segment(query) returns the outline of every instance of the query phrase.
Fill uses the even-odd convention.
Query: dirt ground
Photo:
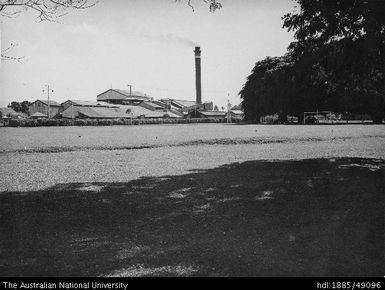
[[[225,165],[212,169],[196,170],[186,174],[155,177],[144,177],[127,182],[99,183],[74,183],[58,184],[44,190],[12,192],[3,192],[0,197],[0,276],[380,276],[384,275],[384,213],[385,161],[377,159],[337,158],[323,159],[250,161]]]

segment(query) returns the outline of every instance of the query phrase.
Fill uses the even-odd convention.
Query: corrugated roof
[[[5,118],[24,117],[22,118],[27,117],[27,114],[21,112],[17,112],[12,109],[13,108],[6,107],[2,107],[1,109],[0,107],[1,117],[4,118]]]
[[[49,117],[47,115],[39,112],[36,112],[29,117]]]
[[[147,118],[162,118],[166,114],[171,118],[178,118],[182,117],[178,115],[169,111],[166,112],[162,111],[153,111],[146,108],[140,106],[130,105],[117,105],[125,112],[127,112],[127,110],[130,110],[128,114],[134,118],[139,118],[137,117],[143,116]]]
[[[136,118],[140,117],[151,118],[164,118],[166,114],[171,118],[181,118],[181,116],[169,111],[165,112],[161,111],[153,111],[146,108],[140,106],[130,105],[115,105],[115,107],[98,107],[76,106],[70,106],[62,113],[62,117],[67,118],[77,118],[79,113],[84,116],[88,118]]]
[[[182,107],[188,107],[196,105],[196,102],[195,101],[183,100],[170,100],[174,103],[181,106]]]
[[[214,111],[199,111],[202,115],[207,116],[215,116],[222,117],[226,116],[226,112]]]
[[[3,114],[1,115],[16,114],[18,113],[11,108],[7,107],[2,107],[1,106],[0,111]]]
[[[158,104],[154,102],[149,101],[145,101],[144,103],[156,109],[163,109],[163,107]]]
[[[101,106],[110,107],[114,108],[112,107],[117,107],[117,105],[102,101],[98,101],[98,104]]]
[[[63,112],[62,113],[62,117],[67,118],[75,118],[79,116],[79,114],[80,114],[88,118],[97,118],[101,119],[106,118],[106,119],[115,118],[128,118],[131,116],[127,114],[126,115],[125,111],[117,107],[111,108],[113,107],[98,107],[78,106],[70,106]]]
[[[152,100],[151,102],[156,104],[164,108],[166,104],[164,101],[158,100]]]
[[[130,112],[126,113],[134,118],[140,117],[139,116],[151,114],[153,111],[150,110],[146,108],[140,106],[130,105],[119,105],[117,106],[125,112],[129,111]]]
[[[132,100],[147,101],[151,99],[149,95],[138,91],[131,91],[131,96],[129,91],[125,90],[117,89],[110,89],[98,95],[97,96],[97,100]],[[109,92],[115,92],[115,94],[113,95],[109,94]]]
[[[51,106],[61,106],[61,104],[55,101],[51,100],[49,100],[50,107]],[[48,105],[48,100],[43,100],[39,99],[36,101],[39,101],[47,105]]]
[[[69,103],[67,102],[74,104],[72,105],[87,106],[95,106],[99,103],[96,101],[92,101],[76,100],[68,100],[64,102],[61,104]]]
[[[119,89],[112,89],[128,97],[141,97],[145,98],[150,99],[150,96],[147,94],[143,93],[139,91],[131,91],[131,95],[130,92],[130,91]]]
[[[99,107],[81,107],[80,111],[78,112],[89,117],[98,118],[126,118],[130,116],[125,113],[126,112],[119,108]],[[82,111],[84,110],[82,109],[88,109],[86,110]]]
[[[77,113],[78,113],[90,118],[105,118],[105,115],[107,114],[102,115],[96,112],[93,107],[77,107],[76,109]]]
[[[81,100],[66,100],[68,101],[61,103],[64,104],[68,102],[72,102],[75,106],[99,106],[112,107],[116,107],[115,105],[105,102],[101,101],[97,101]]]

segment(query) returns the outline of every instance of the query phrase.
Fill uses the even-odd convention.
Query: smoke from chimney
[[[150,40],[171,44],[183,46],[192,47],[199,45],[198,43],[192,40],[185,38],[169,33],[170,34],[159,34],[161,35],[145,34],[141,36],[144,37]]]
[[[195,62],[196,80],[196,102],[197,104],[201,104],[202,103],[201,92],[201,52],[200,47],[196,46],[194,51],[195,53]]]

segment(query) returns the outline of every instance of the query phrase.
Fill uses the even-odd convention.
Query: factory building
[[[31,115],[36,114],[40,117],[43,115],[52,117],[72,119],[80,118],[99,119],[136,118],[205,118],[212,119],[225,118],[227,113],[213,110],[213,102],[202,102],[201,73],[201,52],[200,47],[195,47],[194,53],[195,59],[195,79],[196,97],[195,101],[167,98],[155,100],[148,94],[138,91],[129,90],[117,89],[109,89],[97,95],[96,101],[68,100],[60,104],[54,101],[50,101],[38,100],[32,103],[29,108]],[[230,116],[235,119],[241,116],[242,112],[233,109]]]
[[[58,102],[51,100],[37,100],[35,101],[29,105],[29,115],[33,115],[37,112],[47,116],[52,117],[56,115],[62,111],[62,106]]]

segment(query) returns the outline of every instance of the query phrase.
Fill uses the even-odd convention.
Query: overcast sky
[[[194,45],[200,45],[202,52],[202,101],[212,101],[220,107],[225,105],[228,98],[233,105],[240,102],[238,94],[256,61],[261,60],[267,56],[282,56],[293,39],[292,34],[283,29],[281,17],[294,9],[294,3],[290,0],[220,0],[224,8],[214,13],[209,13],[207,5],[200,0],[192,0],[195,12],[186,4],[187,0],[176,3],[172,0],[100,0],[96,6],[85,10],[73,11],[60,19],[61,23],[37,22],[37,15],[32,11],[23,13],[14,19],[1,19],[1,43],[3,49],[14,43],[18,45],[11,53],[15,56],[25,56],[23,64],[13,61],[2,61],[0,68],[0,106],[5,106],[12,101],[47,99],[46,93],[42,91],[47,83],[54,91],[51,95],[51,99],[60,102],[70,99],[87,100],[96,100],[96,95],[110,88],[128,89],[127,84],[133,85],[133,89],[149,94],[156,99],[168,97],[178,99],[195,100],[195,86]]]

